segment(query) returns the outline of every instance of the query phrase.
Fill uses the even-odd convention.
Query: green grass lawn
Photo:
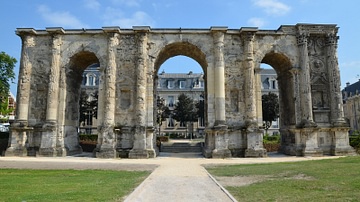
[[[216,178],[223,177],[252,176],[263,180],[255,183],[243,186],[224,186],[238,201],[314,201],[318,202],[323,201],[360,201],[360,156],[355,157],[350,157],[328,160],[319,160],[298,162],[286,163],[258,164],[246,165],[237,165],[213,167],[208,167],[207,170]]]
[[[135,187],[141,183],[151,172],[145,172],[97,170],[28,170],[6,169],[0,169],[0,201],[20,201],[18,202],[24,201],[28,202],[33,201],[91,201],[122,201],[123,197],[131,193]]]

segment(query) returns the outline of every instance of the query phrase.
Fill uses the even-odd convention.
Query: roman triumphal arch
[[[225,27],[212,27],[208,29],[155,29],[145,26],[137,26],[130,29],[121,29],[117,27],[104,27],[100,29],[78,29],[48,28],[41,30],[20,28],[15,31],[22,38],[22,49],[18,88],[16,121],[11,127],[11,139],[5,156],[64,156],[81,152],[78,138],[79,100],[81,76],[85,68],[95,63],[100,64],[100,75],[98,115],[98,144],[95,150],[97,158],[127,157],[132,158],[151,158],[157,155],[154,135],[156,103],[154,95],[158,70],[161,64],[169,58],[178,55],[185,55],[197,61],[203,69],[206,81],[205,96],[206,120],[206,135],[203,153],[207,158],[244,157],[262,157],[267,155],[262,143],[262,120],[260,71],[260,64],[265,63],[272,66],[277,72],[279,89],[280,113],[281,151],[286,154],[299,156],[344,155],[354,153],[348,142],[348,127],[343,117],[342,100],[340,90],[340,79],[337,54],[338,28],[334,25],[310,24],[283,25],[276,30],[260,30],[256,28],[229,29]]]

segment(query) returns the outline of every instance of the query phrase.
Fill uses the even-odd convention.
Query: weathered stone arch
[[[102,158],[128,157],[133,158],[151,158],[157,155],[154,135],[154,96],[156,73],[163,62],[169,58],[178,55],[185,55],[197,61],[203,68],[207,82],[206,87],[207,116],[206,135],[203,152],[205,157],[221,158],[230,157],[261,157],[267,155],[262,143],[261,89],[259,77],[260,63],[267,63],[277,71],[280,90],[281,112],[281,149],[285,154],[304,156],[352,154],[353,150],[349,145],[348,136],[349,128],[344,119],[343,115],[337,52],[338,28],[334,25],[307,24],[282,26],[277,30],[260,30],[254,28],[229,29],[225,27],[212,27],[208,29],[155,29],[145,26],[122,29],[118,27],[104,27],[100,29],[65,30],[61,28],[49,28],[45,30],[17,29],[17,33],[22,39],[22,51],[18,87],[16,120],[11,129],[11,141],[5,155],[25,156],[63,156],[82,151],[77,144],[70,144],[66,137],[76,137],[76,110],[78,88],[80,73],[88,66],[94,63],[100,63],[99,109],[98,116],[100,123],[98,127],[99,135],[96,156]]]
[[[162,64],[168,59],[175,56],[182,55],[186,56],[198,62],[201,67],[202,67],[205,73],[208,65],[206,61],[206,56],[200,49],[200,48],[193,44],[188,42],[176,42],[167,45],[161,49],[159,53],[155,63],[154,66],[155,71],[157,72]]]

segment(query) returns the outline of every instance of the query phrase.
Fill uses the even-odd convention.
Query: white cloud
[[[84,7],[89,9],[92,10],[96,10],[96,11],[100,9],[101,5],[97,0],[83,0],[84,6]]]
[[[266,21],[264,19],[260,18],[251,18],[246,22],[251,26],[255,27],[259,27],[259,28],[264,26],[266,23]]]
[[[68,28],[82,28],[89,27],[85,24],[84,24],[78,19],[76,17],[72,15],[68,12],[59,12],[53,11],[45,5],[40,5],[38,8],[38,12],[41,14],[42,18],[53,26]]]
[[[280,2],[277,0],[253,0],[253,4],[263,9],[267,14],[275,16],[281,16],[287,14],[291,9],[291,7],[285,4]]]
[[[142,11],[138,11],[134,13],[129,17],[126,17],[124,13],[121,10],[115,9],[108,7],[106,10],[104,18],[106,26],[119,26],[123,28],[132,28],[132,26],[146,25],[147,26],[154,26],[154,20],[146,13]]]
[[[124,5],[130,7],[136,7],[140,6],[140,0],[112,0],[112,3],[118,5]]]

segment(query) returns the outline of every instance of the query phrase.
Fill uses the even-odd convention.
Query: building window
[[[181,121],[180,123],[180,127],[186,127],[186,122]]]
[[[167,83],[167,88],[170,89],[174,88],[174,81],[172,80],[168,80]]]
[[[199,87],[202,88],[204,88],[204,81],[200,81],[199,83]]]
[[[185,88],[185,82],[186,81],[182,80],[180,81],[179,82],[179,88],[181,89]]]
[[[272,88],[275,89],[276,89],[276,80],[272,80]]]
[[[167,119],[168,121],[168,122],[167,126],[170,127],[174,127],[174,121],[172,117],[171,116]]]
[[[93,75],[90,75],[89,78],[89,86],[94,86],[94,80],[95,80]]]
[[[174,96],[168,96],[168,106],[170,107],[174,107]]]

